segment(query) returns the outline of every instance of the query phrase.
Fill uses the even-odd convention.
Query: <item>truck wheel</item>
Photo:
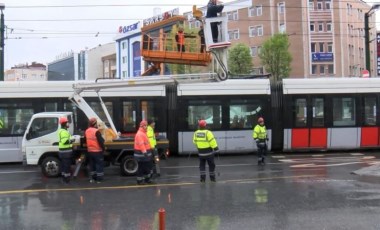
[[[56,157],[46,157],[42,162],[41,167],[43,175],[44,175],[47,177],[57,177],[59,176],[61,171],[60,160]]]
[[[126,156],[122,159],[121,164],[121,174],[127,176],[135,175],[137,171],[138,167],[138,163],[137,162],[134,158],[133,156]]]

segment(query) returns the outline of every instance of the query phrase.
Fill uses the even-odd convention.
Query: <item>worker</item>
[[[220,1],[216,0],[210,0],[207,6],[206,18],[218,17],[218,13],[221,13],[224,7],[224,6]],[[212,22],[210,25],[212,34],[213,42],[216,43],[218,42],[218,34],[219,34],[218,30],[218,26],[219,22]]]
[[[177,44],[177,50],[180,52],[185,52],[185,37],[186,37],[182,27],[179,27],[178,31],[175,37]]]
[[[200,31],[199,29],[198,34],[200,38],[200,52],[203,53],[205,52],[205,43],[204,30],[203,25],[200,25]]]
[[[206,160],[209,167],[209,174],[211,182],[216,182],[215,171],[215,167],[214,156],[215,152],[219,151],[216,139],[211,131],[206,129],[207,123],[205,120],[199,120],[198,125],[200,129],[196,130],[193,136],[193,142],[197,149],[199,157],[200,179],[201,183],[206,181]]]
[[[135,136],[134,143],[134,157],[138,163],[137,178],[137,183],[138,185],[142,185],[146,183],[149,184],[154,183],[151,179],[152,175],[151,173],[153,161],[152,160],[152,155],[151,148],[147,134],[147,123],[144,119],[140,123],[139,129],[136,134]]]
[[[148,120],[147,134],[151,148],[152,152],[152,156],[153,164],[152,171],[153,175],[151,176],[155,175],[159,177],[160,175],[159,158],[158,153],[156,147],[157,141],[156,143],[155,130],[154,132],[155,125],[155,121],[153,120]]]
[[[70,182],[71,173],[72,155],[73,155],[72,144],[73,141],[71,135],[68,130],[69,126],[68,120],[67,117],[60,117],[59,122],[61,127],[59,131],[58,130],[59,145],[58,143],[59,149],[59,157],[62,163],[62,168],[61,172],[62,178],[62,182],[66,184]]]
[[[265,143],[269,140],[267,136],[266,128],[264,123],[264,119],[261,117],[259,117],[258,120],[258,124],[254,127],[253,134],[253,138],[256,142],[257,147],[258,151],[258,165],[265,165],[265,158],[267,151],[267,143]]]
[[[104,173],[104,161],[105,141],[97,127],[97,119],[93,117],[89,119],[89,127],[85,132],[85,136],[88,154],[90,166],[90,183],[100,183],[103,181]]]

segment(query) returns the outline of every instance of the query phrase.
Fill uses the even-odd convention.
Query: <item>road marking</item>
[[[316,155],[312,155],[312,157],[324,157],[326,155],[320,154],[314,154]]]
[[[275,156],[271,156],[272,158],[277,159],[282,159],[286,157],[282,155],[277,155]]]
[[[360,153],[350,153],[350,155],[355,156],[361,156],[365,154]]]
[[[0,195],[18,194],[29,193],[52,192],[66,192],[73,191],[96,190],[106,190],[129,189],[145,188],[160,187],[167,187],[186,186],[204,184],[199,182],[181,182],[179,183],[167,183],[161,184],[139,185],[113,186],[98,187],[68,188],[46,189],[39,189],[17,190],[10,190],[0,191]],[[215,184],[232,183],[236,183],[250,181],[262,181],[280,179],[304,178],[317,177],[324,176],[319,174],[309,175],[290,176],[270,177],[255,178],[239,179],[235,179],[229,180],[219,181]]]
[[[337,166],[350,165],[355,164],[362,163],[364,162],[347,162],[345,163],[328,164],[319,165],[313,164],[315,163],[305,164],[292,165],[289,167],[294,168],[305,168],[306,166],[306,168],[323,167],[332,167]]]
[[[21,173],[28,173],[35,172],[39,172],[39,170],[34,170],[36,171],[8,171],[0,172],[0,174],[6,174]]]

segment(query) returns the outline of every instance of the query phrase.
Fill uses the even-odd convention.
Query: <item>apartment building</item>
[[[44,81],[47,79],[47,75],[46,66],[43,64],[35,62],[31,63],[33,64],[27,64],[29,63],[16,65],[10,69],[5,71],[4,80],[5,81]]]
[[[289,37],[290,46],[289,50],[293,58],[290,77],[295,78],[334,77],[359,77],[366,66],[365,59],[365,14],[372,8],[362,0],[294,0],[290,1],[280,0],[249,0],[249,7],[246,0],[237,0],[226,4],[223,13],[229,17],[228,27],[230,40],[233,44],[238,43],[247,44],[250,48],[254,66],[254,72],[258,74],[266,73],[258,57],[263,43],[275,33],[286,33]],[[370,43],[371,76],[377,76],[377,70],[376,42]],[[371,14],[369,18],[370,37],[370,41],[374,40],[376,36],[375,23],[375,15]],[[191,19],[191,12],[185,14],[189,19],[189,27],[199,27],[199,23]],[[203,8],[203,12],[207,11]]]

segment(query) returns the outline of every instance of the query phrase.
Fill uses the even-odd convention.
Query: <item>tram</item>
[[[155,119],[157,135],[170,139],[170,154],[187,155],[197,152],[192,143],[192,135],[196,128],[198,119],[205,119],[217,138],[221,153],[239,154],[257,151],[252,138],[252,130],[259,116],[263,116],[269,133],[269,148],[273,151],[294,151],[360,149],[378,148],[380,144],[379,104],[380,100],[380,78],[322,78],[318,79],[285,79],[277,83],[270,83],[270,79],[229,79],[225,81],[209,83],[193,83],[189,84],[145,86],[102,90],[100,94],[121,136],[133,136],[141,119]],[[0,162],[22,162],[21,142],[25,127],[35,112],[70,111],[74,113],[75,125],[75,134],[82,134],[87,127],[87,117],[68,100],[72,93],[73,82],[51,82],[1,82],[0,87]],[[93,109],[101,116],[102,120],[107,121],[99,103],[96,93],[84,92],[83,96]]]

